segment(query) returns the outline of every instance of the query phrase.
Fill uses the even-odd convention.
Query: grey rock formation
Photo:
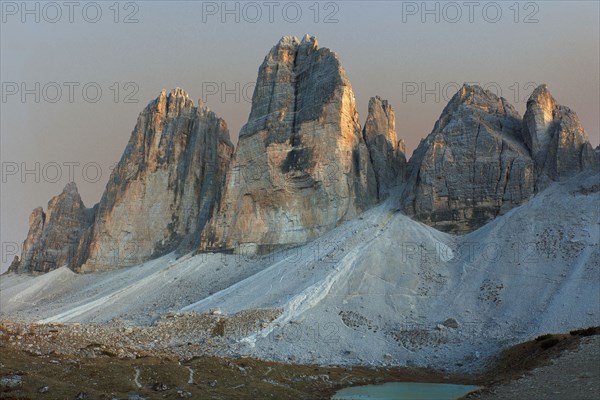
[[[284,37],[273,47],[260,66],[248,123],[242,128],[235,158],[235,164],[227,178],[226,192],[214,219],[203,235],[202,247],[206,249],[226,249],[251,253],[268,252],[276,248],[300,244],[318,236],[344,221],[353,217],[376,202],[376,186],[367,148],[362,137],[352,88],[336,55],[326,48],[319,48],[316,38],[307,36],[301,41],[293,37]]]
[[[196,108],[184,91],[178,88],[168,94],[164,91],[142,111],[122,157],[112,173],[101,201],[91,209],[85,209],[74,183],[68,184],[60,195],[50,200],[47,213],[41,208],[34,209],[29,220],[30,229],[23,246],[21,259],[12,263],[10,270],[16,272],[46,272],[64,265],[81,272],[105,270],[136,264],[177,249],[184,251],[197,248],[202,230],[219,200],[234,149],[225,122],[201,104]]]
[[[9,266],[8,270],[5,273],[17,272],[18,269],[20,264],[20,257],[16,255],[15,256],[13,259],[13,260]]]
[[[370,153],[370,158],[372,163],[377,184],[378,195],[379,199],[384,198],[390,188],[398,184],[403,180],[406,169],[406,162],[404,142],[397,139],[397,134],[395,128],[395,113],[392,107],[387,100],[383,100],[378,96],[370,99],[368,107],[368,115],[363,130],[363,136]]]
[[[523,137],[535,161],[539,182],[543,187],[549,178],[555,180],[581,171],[587,168],[598,168],[598,160],[585,132],[575,112],[567,107],[557,104],[546,85],[541,85],[534,90],[527,103],[527,109],[523,119]]]
[[[73,182],[67,185],[61,194],[50,200],[46,213],[41,207],[34,210],[29,219],[29,230],[20,258],[16,258],[8,269],[12,272],[46,272],[65,265],[78,272],[100,271],[133,265],[172,251],[207,250],[231,251],[255,254],[303,244],[354,217],[388,195],[392,187],[405,182],[400,208],[420,221],[447,232],[466,233],[481,226],[498,215],[526,201],[550,179],[557,179],[600,164],[600,148],[593,150],[575,113],[566,107],[558,105],[544,84],[536,89],[529,100],[524,120],[508,102],[477,86],[464,85],[444,109],[433,130],[420,144],[407,164],[403,142],[396,137],[394,108],[379,97],[371,98],[365,125],[361,130],[351,85],[335,53],[320,47],[314,37],[284,37],[270,51],[260,66],[249,119],[242,129],[235,154],[225,122],[201,103],[196,107],[181,88],[162,93],[141,112],[121,160],[112,173],[100,203],[86,210]]]
[[[41,207],[34,209],[29,218],[29,231],[26,239],[23,244],[21,257],[18,262],[14,261],[9,270],[20,273],[43,273],[64,266],[72,267],[78,262],[81,247],[80,242],[84,234],[93,222],[94,209],[86,209],[79,194],[75,183],[71,182],[65,186],[61,194],[52,198],[48,204],[46,213]]]
[[[212,209],[220,197],[225,175],[233,152],[226,123],[201,104],[196,108],[185,92],[178,88],[167,94],[164,90],[156,100],[152,101],[140,115],[122,158],[112,173],[99,205],[93,229],[88,240],[88,250],[81,271],[96,271],[136,264],[183,246],[187,249],[197,247],[200,233],[212,213]]]
[[[515,109],[503,99],[477,86],[464,85],[444,109],[431,134],[421,141],[409,163],[409,176],[402,200],[405,211],[417,219],[442,231],[457,233],[466,233],[481,226],[499,214],[526,201],[533,194],[535,177],[533,161],[521,137],[521,118]]]

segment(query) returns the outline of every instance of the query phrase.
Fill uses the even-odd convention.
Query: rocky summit
[[[576,113],[569,108],[558,104],[550,93],[546,85],[541,85],[535,89],[528,101],[523,123],[523,137],[536,163],[540,184],[547,183],[548,178],[553,180],[574,174],[588,168],[598,168],[598,158],[589,142],[588,137],[578,118]]]
[[[83,272],[101,271],[136,264],[175,250],[188,251],[197,247],[202,229],[211,216],[213,208],[219,199],[234,148],[225,122],[201,103],[196,108],[185,92],[178,88],[168,94],[165,90],[141,112],[123,155],[111,175],[100,202],[91,209],[85,209],[74,183],[69,183],[61,194],[50,201],[46,212],[40,207],[31,212],[29,233],[23,245],[21,259],[13,262],[9,271],[22,272],[47,272],[65,265],[76,271]]]
[[[521,118],[516,110],[504,98],[500,98],[478,86],[464,85],[444,109],[433,130],[419,145],[409,163],[410,175],[403,196],[404,211],[427,224],[447,232],[464,233],[479,227],[503,212],[524,202],[533,194],[535,177],[534,164],[521,137]]]
[[[251,253],[263,253],[282,247],[297,245],[317,237],[375,204],[377,200],[376,182],[367,147],[362,136],[352,88],[336,55],[328,49],[319,47],[316,38],[307,36],[301,41],[294,37],[284,37],[269,52],[259,69],[249,120],[241,130],[233,167],[229,172],[224,195],[212,224],[204,231],[202,248],[241,251]]]
[[[399,184],[404,178],[406,167],[405,146],[403,140],[398,140],[395,125],[395,114],[394,110],[387,100],[383,100],[378,96],[371,98],[369,102],[367,119],[363,128],[363,136],[368,148],[375,175],[378,196],[381,200],[389,189]]]
[[[92,234],[89,240],[89,253],[86,262],[81,266],[81,271],[93,271],[136,264],[171,251],[183,244],[190,248],[196,246],[199,234],[220,197],[224,177],[228,168],[233,149],[226,123],[201,103],[196,108],[185,91],[178,88],[168,94],[164,91],[142,111],[120,162],[112,173],[99,205]]]
[[[523,119],[509,102],[478,86],[464,85],[447,104],[429,136],[423,139],[407,163],[403,141],[397,136],[393,106],[378,96],[370,99],[364,126],[360,125],[352,88],[336,54],[319,46],[316,38],[306,35],[302,40],[284,36],[269,52],[259,68],[249,119],[241,130],[235,151],[225,122],[200,102],[196,107],[181,88],[163,92],[141,112],[121,160],[112,173],[100,202],[90,209],[85,208],[74,183],[69,183],[61,194],[51,200],[46,211],[37,207],[31,214],[21,257],[14,260],[8,271],[20,273],[48,272],[64,265],[77,272],[95,272],[139,264],[171,252],[216,251],[254,255],[306,244],[390,197],[404,213],[439,230],[457,234],[469,233],[509,210],[524,203],[552,182],[589,169],[598,170],[600,150],[593,150],[575,112],[557,103],[544,84],[533,91]]]
[[[409,162],[409,177],[401,200],[402,208],[406,213],[429,225],[446,232],[457,233],[466,233],[478,228],[497,216],[526,201],[535,193],[543,189],[552,180],[557,180],[588,169],[598,169],[599,162],[598,155],[591,146],[575,112],[564,106],[558,105],[544,84],[534,90],[528,101],[525,115],[522,119],[515,109],[504,98],[500,98],[478,86],[464,85],[444,109],[431,134],[422,140]]]
[[[46,211],[41,207],[34,209],[29,218],[29,231],[22,247],[22,254],[20,260],[15,259],[11,265],[9,271],[16,272],[44,273],[66,265],[73,268],[81,261],[79,257],[82,251],[82,239],[92,224],[94,213],[94,209],[86,209],[82,201],[75,183],[71,182],[67,184],[61,193],[50,200]]]

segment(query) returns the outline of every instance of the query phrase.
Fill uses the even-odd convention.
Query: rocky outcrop
[[[363,136],[370,153],[370,158],[373,166],[379,198],[382,199],[390,188],[398,184],[403,180],[406,168],[405,146],[402,140],[398,141],[395,126],[395,113],[392,107],[387,100],[383,100],[378,96],[370,99],[368,107],[368,115],[363,130]]]
[[[598,168],[598,160],[585,132],[575,112],[567,107],[558,104],[550,93],[546,85],[541,85],[534,90],[527,103],[527,109],[523,119],[523,137],[535,161],[538,177],[538,182],[543,186],[548,179],[555,180],[581,171],[587,168]]]
[[[407,164],[404,143],[396,137],[394,108],[379,97],[371,98],[365,125],[361,130],[352,89],[336,54],[318,46],[316,38],[307,36],[301,40],[285,36],[270,51],[260,66],[249,119],[242,129],[235,154],[225,122],[201,103],[196,107],[181,88],[162,93],[141,112],[121,160],[114,169],[100,203],[86,210],[73,182],[49,202],[47,211],[37,207],[30,216],[29,232],[20,257],[15,259],[8,270],[16,272],[45,272],[66,265],[77,272],[101,271],[140,263],[172,251],[209,250],[262,253],[305,243],[354,217],[388,195],[393,187],[404,184],[400,207],[415,218],[445,232],[464,233],[476,229],[498,215],[526,201],[547,179],[557,179],[591,167],[599,168],[600,149],[592,149],[574,111],[557,104],[544,85],[537,88],[529,99],[524,120],[508,102],[477,86],[464,85],[444,109],[433,130],[420,144]]]
[[[15,255],[13,259],[13,260],[9,266],[7,271],[5,273],[17,272],[20,264],[20,257],[16,255]]]
[[[31,213],[28,220],[29,228],[27,236],[22,246],[21,253],[21,258],[19,263],[13,263],[10,267],[17,272],[27,272],[31,271],[35,260],[39,260],[43,249],[42,242],[41,240],[46,220],[46,215],[44,212],[42,207],[36,207]]]
[[[112,173],[99,205],[93,229],[89,238],[88,251],[80,271],[96,271],[136,264],[171,251],[180,246],[188,248],[197,247],[200,233],[212,213],[212,209],[220,197],[225,175],[234,149],[225,122],[201,104],[196,108],[185,92],[178,88],[167,94],[164,90],[157,99],[150,103],[140,115],[122,158]]]
[[[82,238],[91,225],[94,214],[94,209],[86,209],[79,194],[75,183],[71,182],[65,186],[61,194],[52,198],[48,204],[47,212],[40,207],[34,209],[29,218],[29,229],[27,237],[23,244],[21,258],[11,264],[10,270],[19,273],[44,273],[63,266],[74,267],[78,261],[81,249],[80,243]]]
[[[521,118],[515,109],[503,99],[477,86],[464,85],[444,109],[431,134],[421,141],[409,163],[410,174],[402,199],[404,210],[417,219],[442,231],[457,233],[466,233],[481,226],[499,214],[526,201],[533,194],[535,177],[534,164],[521,137]]]
[[[377,201],[376,186],[367,148],[362,137],[352,88],[336,55],[326,48],[319,48],[316,38],[307,36],[301,41],[292,37],[285,37],[268,53],[259,69],[249,120],[242,129],[235,157],[235,164],[228,174],[226,192],[213,222],[204,232],[202,247],[206,249],[225,249],[255,253],[267,252],[280,247],[298,245],[318,236],[344,221],[353,217]]]

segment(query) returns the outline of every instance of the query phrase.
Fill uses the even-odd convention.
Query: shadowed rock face
[[[421,221],[443,231],[457,233],[466,233],[481,226],[499,214],[526,201],[533,194],[535,177],[533,161],[521,137],[521,119],[516,110],[503,99],[477,86],[464,85],[451,100],[436,123],[431,134],[420,143],[409,163],[410,174],[402,200],[405,211]]]
[[[233,149],[225,122],[202,105],[195,107],[184,91],[175,88],[169,95],[164,91],[141,113],[122,158],[113,172],[98,207],[98,212],[89,241],[87,259],[81,271],[95,271],[136,264],[174,250],[179,246],[189,249],[197,246],[200,232],[212,212],[213,206],[219,199],[225,173],[228,168]]]
[[[536,163],[539,183],[543,185],[548,178],[555,180],[581,171],[587,168],[598,168],[598,160],[583,128],[575,112],[564,106],[558,104],[548,90],[546,85],[542,85],[534,90],[527,103],[527,109],[523,119],[523,137]]]
[[[367,148],[362,137],[352,88],[336,55],[326,48],[319,48],[315,38],[306,36],[301,42],[296,38],[285,37],[271,50],[260,67],[248,122],[241,130],[234,166],[229,172],[224,197],[213,222],[204,232],[202,247],[208,249],[241,249],[248,252],[266,252],[278,247],[301,244],[324,233],[345,220],[352,218],[376,202],[377,197],[375,181]]]
[[[12,263],[9,271],[21,273],[44,273],[66,265],[72,268],[78,262],[81,249],[80,242],[93,221],[94,209],[86,209],[79,194],[75,182],[68,183],[61,193],[51,199],[45,212],[41,207],[34,209],[29,218],[29,231],[26,239],[23,244],[21,259]]]
[[[368,109],[368,115],[363,130],[363,136],[369,151],[376,181],[379,199],[384,198],[390,188],[398,184],[403,180],[406,168],[406,162],[404,142],[398,140],[395,128],[395,114],[392,106],[386,101],[377,96],[370,99]]]

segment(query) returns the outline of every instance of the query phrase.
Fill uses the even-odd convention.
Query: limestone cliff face
[[[535,177],[534,164],[521,137],[521,119],[516,110],[503,99],[477,86],[464,85],[444,109],[431,134],[422,140],[409,163],[410,174],[402,200],[405,211],[419,220],[446,232],[465,233],[481,226],[499,214],[526,201],[533,194]]]
[[[247,252],[266,252],[278,247],[300,244],[318,236],[344,221],[353,217],[374,203],[377,197],[375,181],[367,148],[362,137],[352,88],[336,55],[326,48],[319,48],[316,38],[307,36],[301,41],[292,37],[284,37],[269,53],[260,67],[249,119],[241,131],[234,164],[228,175],[225,193],[213,222],[204,232],[202,248],[235,249],[241,246]]]
[[[201,104],[197,108],[182,89],[174,89],[169,95],[164,91],[141,113],[122,158],[112,173],[99,205],[87,248],[86,260],[80,271],[95,271],[136,264],[173,250],[182,245],[188,248],[197,246],[200,232],[206,223],[220,195],[233,150],[226,123]]]
[[[93,209],[86,209],[79,194],[75,182],[68,183],[61,193],[51,199],[45,212],[41,207],[34,209],[29,218],[29,232],[23,244],[21,257],[19,261],[14,261],[9,270],[20,273],[44,273],[63,266],[73,267],[79,259],[80,243],[82,237],[93,221]]]
[[[365,125],[361,130],[351,86],[337,56],[328,49],[320,48],[314,36],[301,39],[284,37],[271,49],[259,69],[249,119],[242,129],[235,154],[225,122],[200,103],[197,108],[182,89],[162,93],[141,112],[121,160],[112,173],[100,203],[86,210],[73,182],[67,185],[61,194],[50,201],[46,212],[40,207],[32,212],[20,260],[15,258],[9,269],[14,272],[46,272],[65,265],[78,272],[99,271],[137,264],[174,250],[187,251],[192,249],[263,253],[304,243],[353,218],[388,195],[392,187],[404,182],[400,208],[420,221],[447,232],[466,233],[481,226],[498,215],[526,201],[547,182],[590,168],[599,168],[600,148],[593,150],[575,112],[556,103],[544,84],[536,89],[529,100],[523,120],[508,102],[477,86],[464,85],[443,110],[431,133],[422,141],[407,164],[403,142],[396,137],[394,108],[379,97],[371,98]]]
[[[377,96],[370,99],[368,107],[368,115],[363,130],[363,136],[369,151],[377,185],[378,197],[382,199],[390,188],[398,184],[403,180],[406,168],[406,162],[404,142],[398,140],[395,128],[395,114],[394,110],[387,100],[383,100]]]
[[[534,90],[527,103],[527,109],[523,119],[523,137],[535,161],[540,184],[544,185],[544,181],[549,178],[555,180],[581,171],[587,168],[598,168],[598,160],[583,128],[575,112],[567,107],[558,104],[550,93],[546,85],[542,85]]]

